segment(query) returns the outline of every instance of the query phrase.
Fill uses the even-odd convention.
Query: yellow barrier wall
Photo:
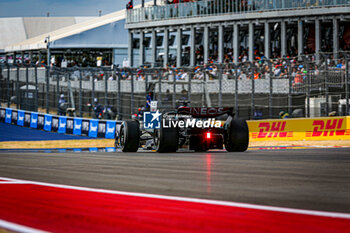
[[[247,121],[250,133],[250,141],[291,141],[308,140],[312,141],[319,140],[350,140],[350,117],[327,117],[323,118],[304,118],[294,119],[272,120],[263,120]]]

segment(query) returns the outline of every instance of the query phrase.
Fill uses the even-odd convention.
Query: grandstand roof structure
[[[110,48],[127,47],[127,31],[124,27],[126,15],[126,9],[108,14],[64,27],[49,32],[45,32],[32,38],[9,45],[5,47],[5,52],[12,52],[47,49],[47,38],[49,38],[50,46],[51,49],[60,48]],[[150,3],[146,3],[145,6],[150,5]],[[136,8],[140,7],[140,5],[135,7]]]
[[[91,19],[95,17],[12,17],[10,18],[0,18],[0,29],[1,33],[0,44],[0,52],[4,51],[5,47],[11,44],[18,43],[26,40],[40,35],[46,33],[57,30],[61,28],[80,23]]]

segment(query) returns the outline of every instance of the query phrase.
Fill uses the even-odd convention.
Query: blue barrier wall
[[[103,120],[93,119],[78,118],[61,116],[46,114],[35,112],[30,112],[26,111],[0,107],[0,122],[4,122],[8,124],[15,124],[15,125],[28,127],[40,130],[41,128],[45,131],[52,132],[56,132],[66,134],[87,136],[97,138],[101,138],[114,139],[115,137],[116,131],[122,123],[122,121]]]

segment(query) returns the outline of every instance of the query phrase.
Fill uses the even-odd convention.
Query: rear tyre
[[[176,152],[178,148],[178,132],[176,128],[165,128],[161,127],[161,128],[156,130],[155,133],[155,137],[154,139],[156,147],[156,151],[160,153],[165,153]]]
[[[137,152],[138,148],[139,148],[140,138],[140,132],[139,123],[135,121],[124,121],[122,125],[120,131],[120,145],[123,152]]]
[[[243,152],[247,150],[249,143],[249,131],[248,126],[245,120],[231,120],[227,132],[225,144],[225,147],[228,152]]]

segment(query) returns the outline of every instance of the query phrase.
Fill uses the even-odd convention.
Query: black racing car
[[[124,152],[136,152],[143,144],[143,148],[154,149],[159,153],[174,152],[185,145],[188,145],[188,148],[197,152],[203,152],[212,149],[223,149],[224,144],[226,150],[230,152],[242,152],[247,150],[249,142],[249,131],[246,121],[242,120],[234,119],[233,108],[220,108],[216,107],[198,108],[197,107],[179,107],[176,111],[163,113],[161,123],[159,129],[144,129],[142,122],[136,120],[123,122],[120,129],[116,137],[116,146],[120,148]]]

